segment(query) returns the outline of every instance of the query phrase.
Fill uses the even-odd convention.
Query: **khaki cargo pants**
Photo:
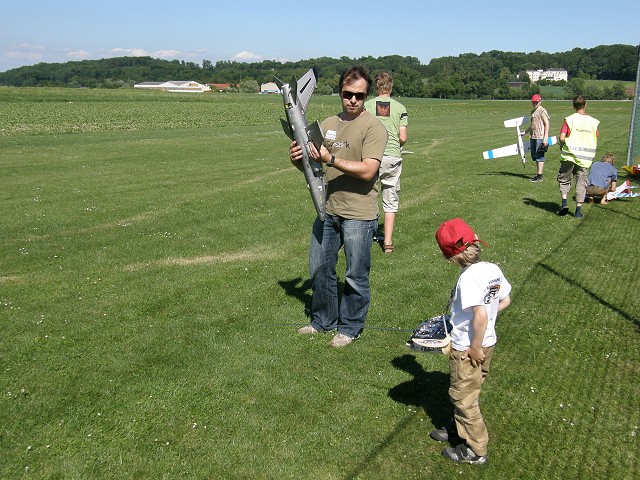
[[[449,395],[454,407],[454,417],[458,433],[461,438],[465,439],[476,455],[483,456],[487,455],[487,446],[489,438],[487,429],[482,416],[479,405],[479,396],[483,382],[488,374],[494,347],[483,348],[485,355],[485,361],[479,366],[473,368],[469,357],[462,359],[464,352],[452,349],[450,353],[450,382]]]

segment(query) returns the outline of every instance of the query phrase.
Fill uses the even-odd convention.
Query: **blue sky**
[[[417,57],[425,65],[433,58],[494,50],[524,52],[541,51],[551,53],[601,45],[622,44],[638,45],[640,41],[640,4],[637,0],[525,2],[519,0],[478,2],[465,0],[431,2],[427,0],[369,1],[300,0],[221,2],[194,1],[170,2],[163,0],[113,0],[106,2],[87,0],[2,0],[0,25],[0,71],[34,63],[145,55],[156,58],[184,60],[200,64],[204,58],[215,63],[221,60],[256,61],[269,60],[292,61],[321,57],[349,57],[397,55]]]

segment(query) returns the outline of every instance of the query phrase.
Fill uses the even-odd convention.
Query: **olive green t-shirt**
[[[389,135],[387,144],[384,155],[399,158],[401,157],[400,133],[400,127],[408,127],[408,114],[405,106],[391,97],[387,96],[379,96],[365,101],[365,109],[381,121],[387,129]]]
[[[350,121],[343,121],[337,115],[328,118],[322,124],[322,129],[324,133],[324,144],[331,154],[343,160],[352,161],[360,161],[364,158],[373,158],[381,162],[387,141],[387,131],[383,124],[369,113],[365,111],[355,119]],[[327,188],[327,197],[326,210],[328,214],[354,220],[373,220],[378,217],[377,188],[378,175],[368,181],[361,180],[345,174],[335,168],[327,168],[326,172]]]

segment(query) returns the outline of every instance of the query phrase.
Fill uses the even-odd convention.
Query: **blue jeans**
[[[350,220],[335,216],[326,215],[323,223],[317,217],[313,225],[310,245],[309,264],[312,292],[311,323],[316,329],[327,331],[336,329],[341,333],[353,338],[358,337],[363,329],[370,301],[369,275],[371,262],[371,245],[378,220]],[[344,246],[346,261],[345,279],[341,302],[339,302],[336,268],[339,249]]]
[[[543,139],[530,139],[530,153],[533,160],[537,162],[545,162],[545,154],[538,151],[539,147],[543,144]]]

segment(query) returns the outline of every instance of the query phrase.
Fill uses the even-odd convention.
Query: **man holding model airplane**
[[[550,127],[550,118],[548,113],[545,108],[541,105],[542,99],[539,94],[534,94],[531,99],[533,109],[531,113],[531,122],[529,127],[525,130],[524,134],[530,133],[530,149],[532,160],[536,162],[537,174],[529,181],[534,182],[542,182],[544,168],[545,156],[548,146],[548,135]]]

